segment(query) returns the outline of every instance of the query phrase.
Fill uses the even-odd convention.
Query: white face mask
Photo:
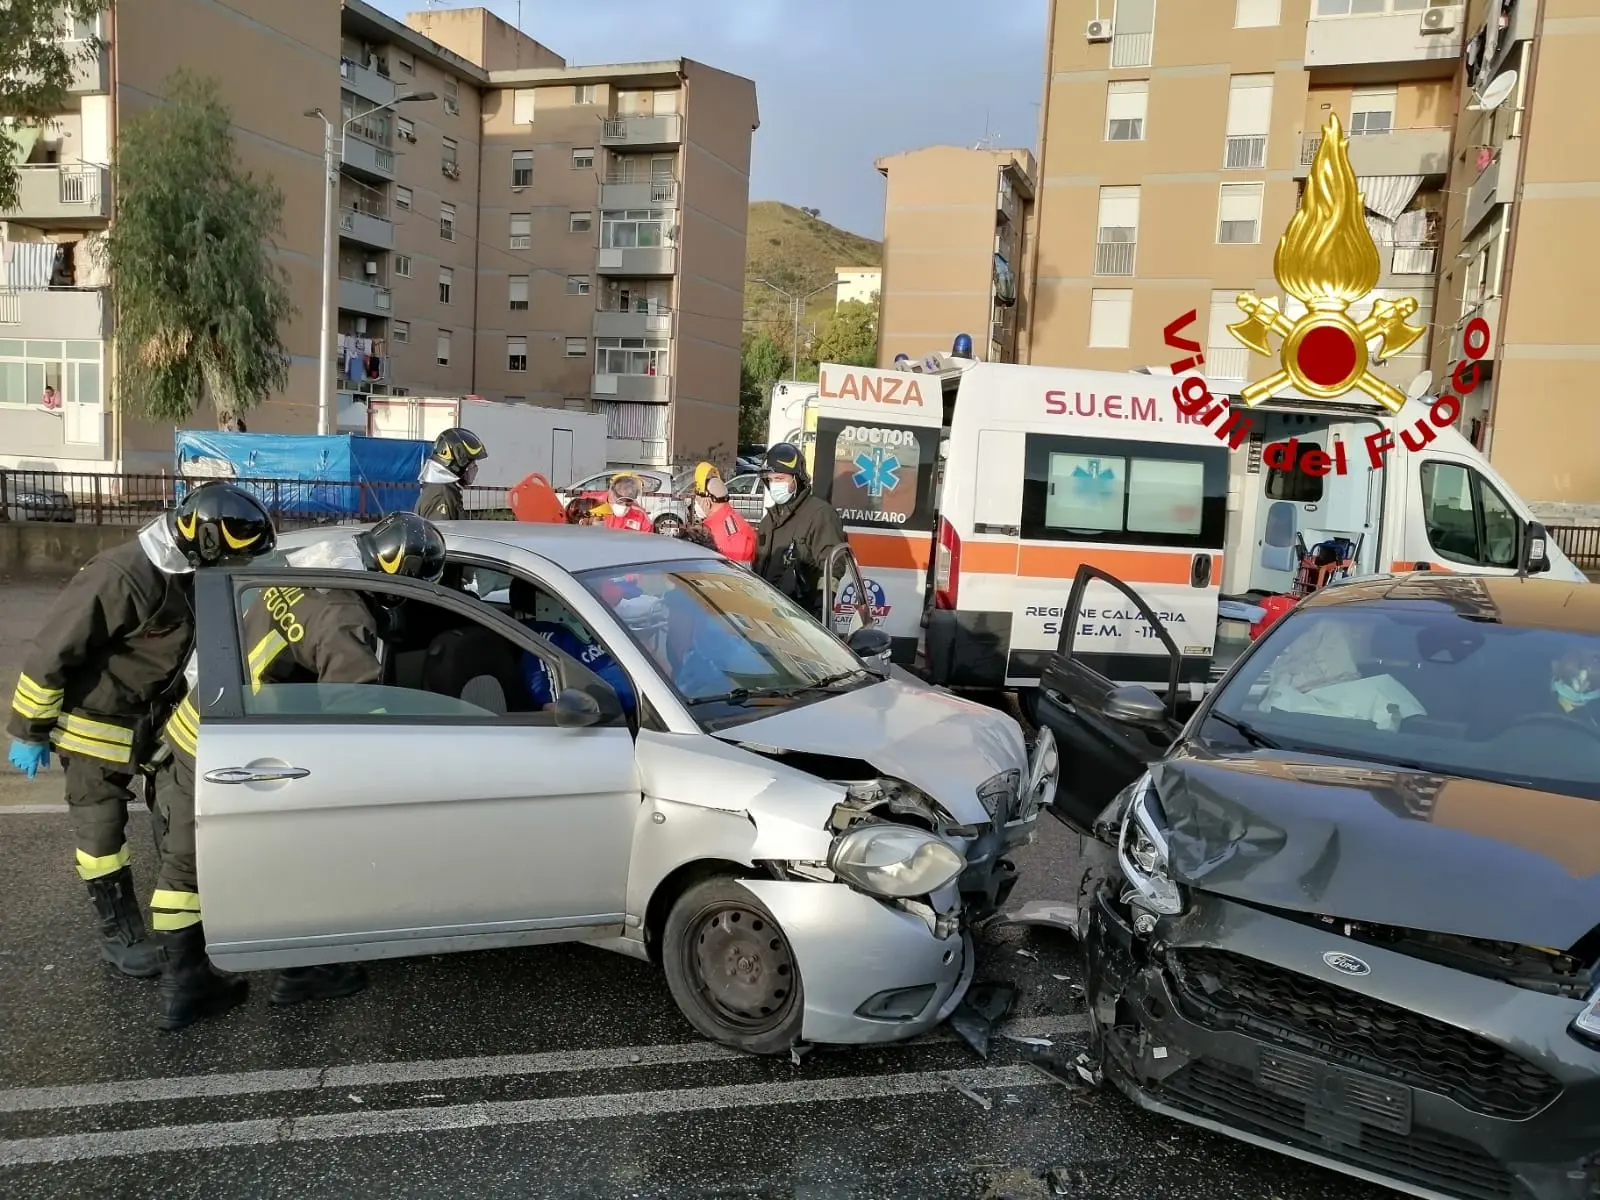
[[[612,502],[610,506],[611,512],[618,517],[624,516],[628,511],[628,506],[625,504]]]
[[[769,493],[774,503],[780,505],[786,503],[794,494],[793,484],[788,481],[775,481],[769,484]]]
[[[712,510],[713,502],[708,498],[696,498],[695,505],[696,512],[700,520],[704,520]]]

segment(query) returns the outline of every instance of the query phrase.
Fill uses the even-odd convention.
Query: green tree
[[[876,364],[878,349],[878,310],[876,305],[851,299],[840,304],[833,313],[824,318],[812,351],[812,358],[817,362],[826,362],[855,366],[872,366]]]
[[[282,195],[270,179],[258,179],[241,168],[235,153],[230,111],[218,96],[216,81],[180,71],[167,81],[167,103],[133,120],[121,139],[116,170],[118,210],[103,248],[115,302],[119,395],[132,411],[159,420],[185,421],[209,399],[223,428],[288,384],[288,356],[280,334],[281,325],[294,314],[285,273],[272,257],[272,238],[281,228]]]
[[[99,54],[99,39],[72,39],[74,22],[85,25],[110,6],[110,0],[5,0],[0,5],[0,116],[24,128],[40,126],[65,110],[67,91],[75,64]],[[14,209],[18,203],[17,153],[0,153],[0,212]]]
[[[787,363],[780,345],[764,330],[759,330],[745,336],[741,366],[739,441],[743,443],[763,442],[767,433],[769,403],[773,385],[783,376]]]

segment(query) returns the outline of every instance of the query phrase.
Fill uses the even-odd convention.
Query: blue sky
[[[523,0],[523,30],[576,64],[687,57],[755,79],[763,124],[755,137],[751,197],[820,208],[825,220],[870,237],[881,235],[883,184],[872,163],[878,157],[931,143],[975,144],[989,129],[1006,145],[1034,146],[1042,87],[1045,0],[644,0]],[[396,16],[425,6],[425,0],[378,0],[378,5]],[[485,0],[486,6],[514,24],[517,0]]]

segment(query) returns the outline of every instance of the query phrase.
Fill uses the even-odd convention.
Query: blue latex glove
[[[19,740],[13,740],[8,756],[10,764],[19,771],[25,773],[29,779],[35,778],[38,770],[48,767],[50,756],[49,746],[45,745],[27,743]]]

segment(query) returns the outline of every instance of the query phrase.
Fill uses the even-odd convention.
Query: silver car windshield
[[[1507,625],[1431,605],[1362,604],[1305,610],[1285,618],[1214,700],[1202,731],[1207,740],[1243,740],[1259,749],[1317,753],[1600,799],[1600,635]]]
[[[771,714],[772,710],[818,699],[876,681],[859,659],[839,640],[765,581],[726,560],[709,558],[578,574],[583,586],[596,595],[653,661],[704,725],[724,725]]]

